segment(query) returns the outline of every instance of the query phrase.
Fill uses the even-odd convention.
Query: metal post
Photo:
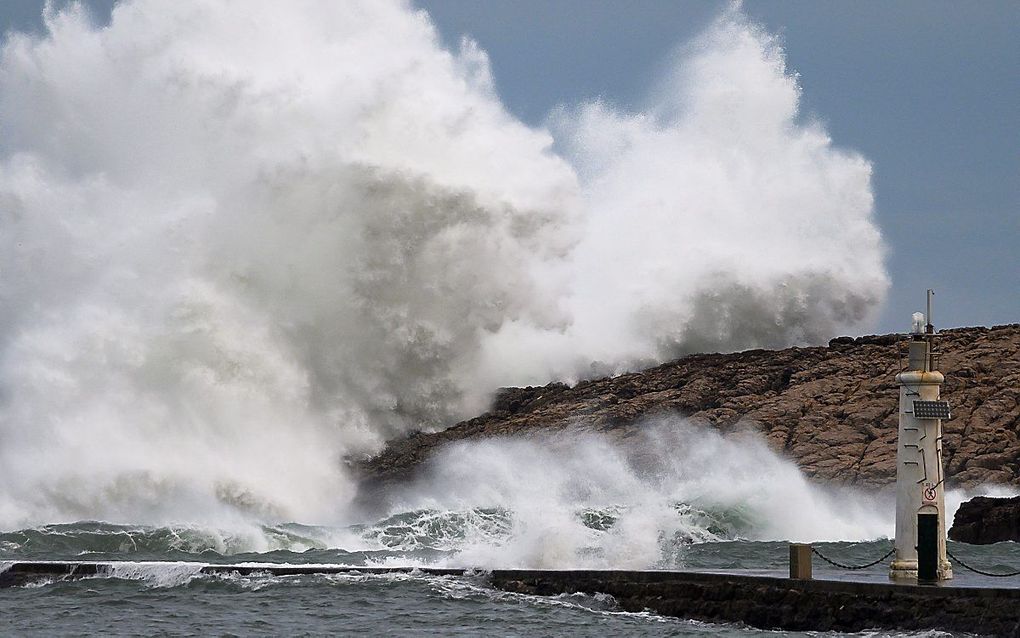
[[[927,289],[926,300],[926,318],[927,316],[926,334],[930,335],[934,334],[934,328],[932,314],[932,298],[935,293],[933,289]]]

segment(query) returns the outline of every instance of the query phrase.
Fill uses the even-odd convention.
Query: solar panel
[[[913,413],[915,418],[920,419],[941,419],[946,420],[951,419],[951,414],[949,405],[947,401],[927,401],[915,400],[913,403]]]

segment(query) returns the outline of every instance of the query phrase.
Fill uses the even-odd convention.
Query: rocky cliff
[[[834,338],[826,347],[795,347],[777,351],[755,350],[729,354],[692,355],[639,372],[578,383],[572,387],[559,383],[538,387],[502,389],[488,413],[437,433],[419,433],[392,443],[384,452],[359,467],[367,481],[377,484],[408,478],[438,447],[450,442],[490,436],[517,436],[543,430],[583,427],[625,436],[641,425],[642,419],[664,413],[681,414],[723,430],[750,426],[761,432],[776,451],[795,461],[807,475],[823,482],[877,487],[894,481],[898,391],[894,376],[905,364],[907,338],[902,335]],[[944,457],[949,485],[968,487],[984,483],[1020,485],[1020,323],[990,328],[961,328],[940,332],[941,368],[947,377],[942,396],[951,403],[954,418],[944,424]]]

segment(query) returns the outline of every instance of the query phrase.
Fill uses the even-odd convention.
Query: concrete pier
[[[587,571],[497,571],[492,573],[492,585],[503,590],[544,595],[551,595],[578,591],[607,593],[614,596],[621,608],[628,611],[651,610],[663,615],[713,622],[740,622],[757,628],[802,631],[838,631],[855,632],[870,629],[926,630],[937,629],[997,636],[1020,637],[1020,589],[909,585],[884,582],[805,580],[723,573]]]
[[[870,629],[930,630],[935,629],[1020,638],[1020,588],[933,586],[879,582],[824,580],[796,580],[776,576],[718,572],[551,570],[496,570],[480,574],[495,588],[512,592],[545,595],[579,592],[611,594],[624,611],[650,610],[663,615],[721,623],[742,623],[756,628],[810,631],[859,631]],[[442,576],[464,576],[464,569],[354,567],[337,565],[224,565],[204,564],[195,573],[288,576],[292,575],[352,573],[373,574],[413,572]],[[115,563],[85,562],[19,562],[0,566],[0,587],[19,586],[47,579],[76,579],[107,576],[114,572]]]

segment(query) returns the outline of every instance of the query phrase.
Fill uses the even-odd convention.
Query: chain
[[[810,551],[824,561],[836,567],[851,570],[859,570],[874,566],[884,561],[895,552],[895,547],[883,556],[875,561],[859,566],[843,564],[833,560],[825,556],[812,546]],[[954,555],[947,548],[946,552],[948,556],[961,566],[969,570],[982,575],[992,577],[1011,577],[1020,575],[1020,570],[1007,573],[995,573],[989,572],[970,566]]]
[[[895,552],[895,546],[890,551],[880,558],[870,563],[859,566],[846,565],[832,560],[821,554],[816,548],[812,546],[810,551],[828,563],[839,568],[853,570],[859,570],[874,566],[882,562]]]
[[[961,566],[969,570],[982,575],[992,577],[1010,577],[1020,575],[1020,570],[1008,573],[998,574],[984,571],[968,565],[954,555],[947,549],[945,553]]]

